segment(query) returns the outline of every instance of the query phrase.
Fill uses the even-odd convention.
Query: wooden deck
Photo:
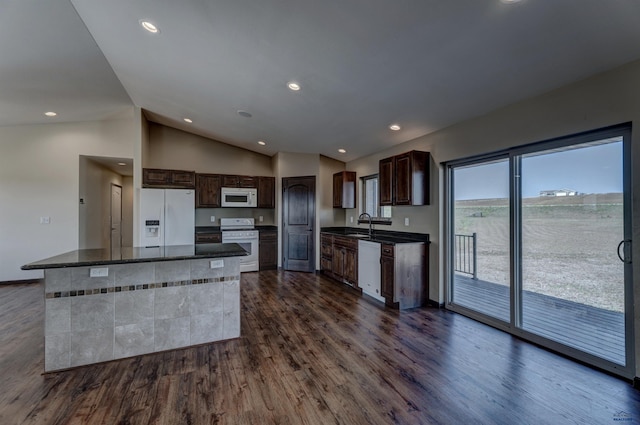
[[[621,365],[625,365],[625,331],[624,314],[524,290],[523,297],[523,329],[530,332],[597,356]],[[485,314],[509,322],[510,318],[509,306],[510,302],[509,287],[468,277],[463,275],[455,275],[454,303],[471,308]]]
[[[440,308],[421,308],[399,313],[322,276],[305,273],[268,271],[241,275],[242,336],[237,339],[105,363],[43,375],[43,289],[41,285],[0,285],[0,425],[78,425],[87,424],[150,425],[271,424],[292,425],[484,424],[501,425],[613,424],[621,420],[636,423],[640,418],[640,392],[625,381],[575,362],[476,321]]]

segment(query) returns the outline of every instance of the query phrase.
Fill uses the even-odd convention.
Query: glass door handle
[[[631,247],[631,242],[633,242],[629,239],[625,239],[620,242],[617,248],[617,254],[619,258],[622,262],[627,264],[631,264],[631,258],[627,259],[626,252],[627,251],[623,249],[623,255],[620,254],[620,248],[625,246],[627,242],[629,243],[629,247]]]

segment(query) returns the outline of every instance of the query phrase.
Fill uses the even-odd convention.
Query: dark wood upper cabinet
[[[258,177],[248,176],[238,176],[239,182],[238,186],[242,188],[258,188]]]
[[[257,188],[258,182],[258,178],[253,176],[226,175],[222,175],[222,186],[236,188],[234,187],[247,188]]]
[[[159,169],[143,168],[143,187],[149,187],[180,188],[191,189],[195,188],[195,172],[193,171]]]
[[[275,208],[275,177],[264,177],[260,176],[262,177],[257,177],[258,185],[258,191],[257,198],[258,196],[257,207],[260,208]]]
[[[216,208],[221,206],[221,197],[222,177],[221,175],[207,174],[197,174],[196,203],[196,208]]]
[[[394,165],[393,157],[386,158],[379,161],[379,174],[378,178],[379,194],[379,204],[382,206],[388,206],[393,205],[393,163]]]
[[[430,201],[429,184],[430,156],[428,152],[416,151],[411,151],[403,154],[381,160],[379,164],[379,179],[380,205],[428,205]]]
[[[342,171],[333,175],[333,208],[355,208],[356,196],[356,173],[349,171]]]
[[[234,175],[222,175],[222,187],[239,187],[240,180],[240,176]]]

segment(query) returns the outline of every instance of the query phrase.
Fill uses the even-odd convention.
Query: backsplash
[[[220,218],[255,218],[255,226],[266,225],[275,225],[275,209],[249,208],[199,208],[195,210],[195,226],[220,226]],[[210,221],[213,215],[215,218],[215,222]],[[262,215],[262,221],[259,220]]]

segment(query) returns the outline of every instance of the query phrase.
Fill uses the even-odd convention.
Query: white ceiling
[[[318,153],[345,161],[349,161],[640,58],[640,0],[527,0],[509,5],[497,0],[169,0],[3,0],[0,16],[0,125],[30,124],[54,121],[42,115],[47,109],[58,112],[57,122],[103,119],[132,104],[142,107],[151,120],[271,156],[278,151]],[[149,34],[138,25],[141,19],[150,20],[160,28],[160,34]],[[299,92],[288,91],[286,83],[293,79],[303,86]],[[400,123],[402,130],[394,133],[387,128],[390,123]],[[237,110],[250,111],[251,119],[238,115]],[[182,122],[184,116],[193,119],[193,125]],[[268,141],[264,148],[256,143],[261,139]],[[338,154],[337,148],[346,148],[347,154]]]

